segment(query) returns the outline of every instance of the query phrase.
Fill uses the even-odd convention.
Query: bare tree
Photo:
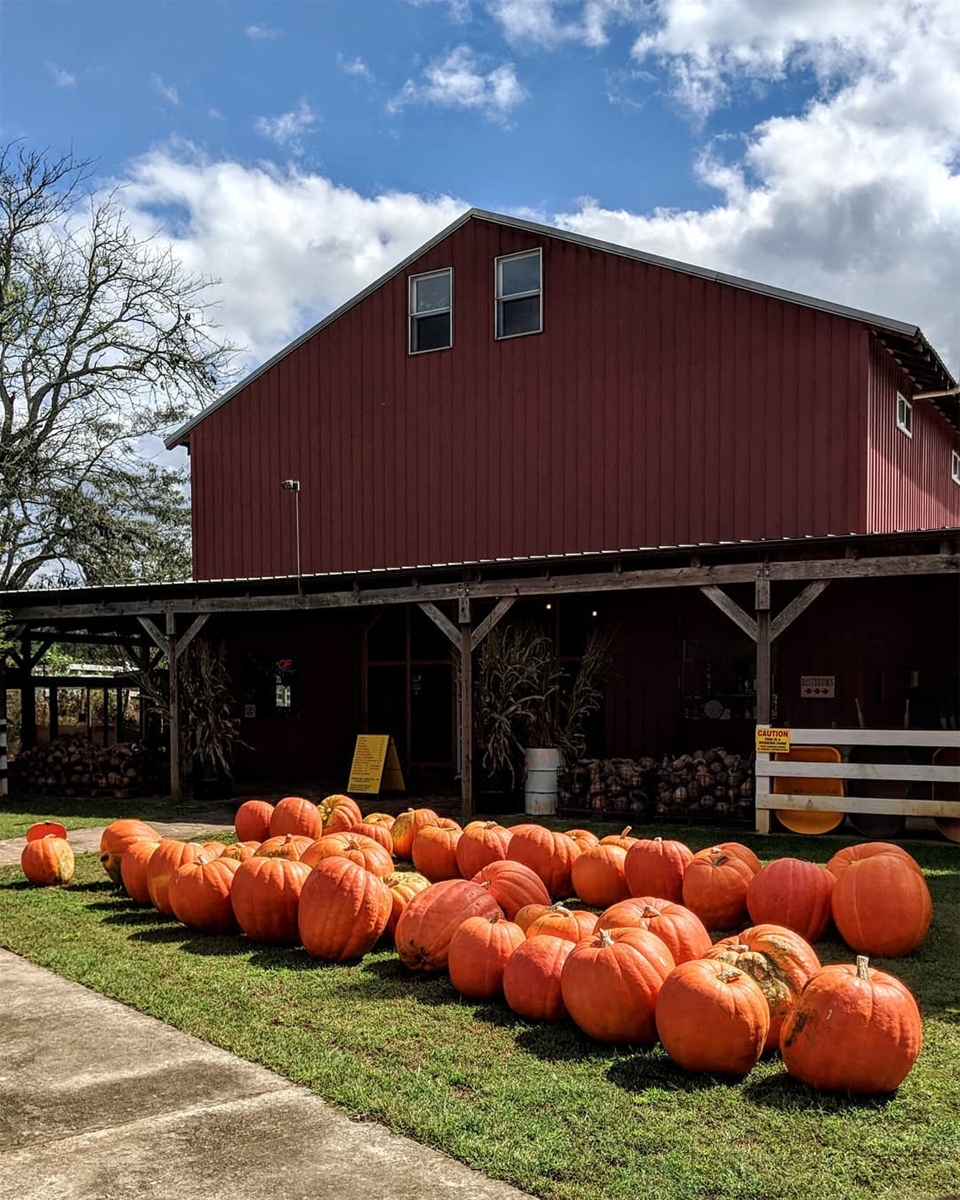
[[[159,240],[138,238],[126,223],[118,194],[88,194],[91,166],[69,154],[56,157],[12,143],[0,153],[0,587],[19,588],[31,583],[71,580],[105,582],[184,577],[189,573],[189,510],[183,473],[153,461],[144,453],[145,441],[187,418],[225,386],[233,347],[218,339],[207,315],[209,281],[192,276]]]

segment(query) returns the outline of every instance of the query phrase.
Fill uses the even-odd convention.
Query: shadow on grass
[[[165,923],[173,918],[164,918],[154,909],[137,906],[110,913],[101,919],[102,923],[106,925],[139,926],[154,926],[161,922]]]
[[[634,1093],[643,1093],[654,1088],[668,1092],[672,1091],[693,1093],[710,1090],[718,1086],[737,1084],[742,1077],[723,1077],[702,1073],[685,1072],[672,1063],[660,1048],[649,1047],[627,1058],[622,1058],[611,1065],[607,1072],[607,1078],[616,1086]]]
[[[774,1108],[784,1112],[820,1112],[824,1114],[843,1114],[855,1110],[881,1113],[892,1100],[896,1098],[896,1093],[886,1096],[855,1096],[817,1091],[793,1078],[784,1070],[779,1074],[747,1083],[741,1091],[745,1100],[762,1107]]]
[[[595,1041],[589,1038],[568,1020],[556,1022],[540,1023],[527,1025],[517,1032],[515,1039],[518,1048],[545,1062],[570,1062],[605,1061],[624,1053],[624,1048]]]
[[[87,909],[94,912],[103,911],[110,913],[116,913],[120,911],[147,911],[146,906],[138,904],[125,894],[117,894],[115,898],[101,901],[95,901],[86,905]]]

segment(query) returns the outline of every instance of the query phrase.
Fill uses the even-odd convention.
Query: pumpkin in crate
[[[300,856],[300,860],[309,866],[315,866],[326,858],[342,857],[360,866],[381,878],[393,872],[393,862],[391,856],[380,843],[353,831],[325,835],[306,848]]]
[[[326,857],[312,869],[302,886],[298,912],[298,925],[301,942],[309,955],[325,961],[341,962],[360,958],[370,950],[385,930],[392,910],[392,896],[382,880],[362,866],[344,857]]]
[[[510,921],[514,921],[521,910],[535,905],[544,910],[550,906],[550,897],[542,880],[534,871],[520,863],[508,859],[490,863],[473,876],[472,881],[489,887],[491,893]]]
[[[173,915],[186,926],[205,933],[224,934],[235,932],[238,928],[231,901],[231,892],[234,875],[241,865],[237,860],[212,857],[203,852],[196,859],[184,863],[176,872],[169,886],[169,900]]]
[[[417,831],[412,844],[412,858],[415,869],[433,882],[461,878],[457,860],[457,848],[464,830],[452,819],[438,817],[434,820],[423,823]]]
[[[269,838],[260,844],[254,852],[254,856],[259,857],[285,858],[296,861],[300,860],[305,852],[314,844],[314,840],[306,835],[285,834]]]
[[[417,832],[423,824],[438,820],[438,814],[430,808],[409,808],[397,816],[391,828],[391,835],[393,839],[395,857],[402,860],[411,860],[413,842]]]
[[[596,914],[585,910],[572,910],[559,903],[555,903],[539,916],[534,919],[525,930],[525,936],[530,938],[544,935],[561,937],[576,942],[589,938],[595,930],[597,919]]]
[[[203,845],[170,838],[163,838],[151,856],[146,869],[147,887],[150,901],[159,912],[167,916],[174,916],[169,897],[169,891],[173,878],[180,866],[197,858],[203,853]]]
[[[287,858],[262,857],[256,855],[241,862],[234,876],[231,891],[231,903],[239,926],[246,935],[254,940],[272,943],[297,943],[299,939],[297,919],[301,889],[312,868],[299,861]]]
[[[572,884],[575,894],[586,904],[604,908],[627,898],[629,894],[624,873],[627,850],[620,845],[603,843],[586,850],[575,860],[572,870]]]
[[[657,998],[664,981],[676,965],[669,951],[659,938],[644,929],[600,930],[593,938],[579,942],[567,957],[561,976],[561,993],[568,1013],[582,1031],[596,1040],[618,1044],[653,1043],[656,1039],[655,1012]]]
[[[657,837],[653,839],[641,839],[628,850],[624,865],[625,879],[631,896],[655,896],[678,904],[682,902],[682,888],[684,875],[687,865],[693,860],[693,851],[682,842]]]
[[[452,985],[462,997],[473,1000],[491,1000],[502,995],[504,970],[511,955],[525,939],[523,931],[516,925],[504,919],[501,913],[495,912],[489,915],[469,918],[460,925],[451,938],[448,959],[448,967]]]
[[[568,1014],[562,996],[561,976],[565,962],[576,944],[566,939],[550,936],[543,936],[526,940],[516,948],[507,961],[503,975],[503,990],[506,1003],[513,1012],[528,1019],[554,1021],[562,1019]]]
[[[708,929],[727,930],[742,925],[747,915],[746,892],[754,873],[746,861],[715,846],[698,852],[687,866],[683,878],[683,904],[697,915]]]
[[[386,931],[391,937],[394,935],[397,923],[403,910],[414,896],[430,887],[430,881],[418,873],[411,871],[393,872],[382,878],[391,895],[392,907],[388,921]]]
[[[322,822],[322,831],[318,830],[314,837],[319,838],[321,834],[326,834],[349,830],[363,820],[359,805],[350,797],[343,794],[333,794],[324,798],[319,807],[319,811]]]
[[[854,951],[885,957],[897,957],[911,953],[923,942],[932,919],[932,899],[923,875],[906,856],[882,853],[850,862],[837,877],[832,894],[832,915],[841,937]]]
[[[769,924],[783,926],[798,933],[808,942],[818,941],[826,931],[831,915],[831,900],[835,877],[823,867],[813,863],[793,858],[782,858],[774,861],[761,869],[748,884],[746,902],[750,918],[756,925]]]
[[[572,865],[582,851],[575,840],[533,823],[512,826],[512,835],[508,849],[508,858],[529,867],[542,879],[551,897],[555,899],[567,897],[572,893]]]
[[[393,843],[389,828],[385,825],[378,823],[371,823],[363,821],[349,829],[350,833],[358,834],[375,841],[383,847],[392,860],[393,850]]]
[[[312,841],[318,839],[324,833],[324,823],[320,810],[309,800],[302,797],[290,796],[284,798],[277,804],[271,817],[269,829],[270,839],[285,835],[307,836]]]
[[[722,962],[747,974],[757,983],[764,995],[769,1011],[769,1026],[765,1049],[778,1049],[781,1028],[806,983],[821,967],[814,949],[797,933],[785,927],[772,924],[759,924],[718,942],[706,950],[702,957]]]
[[[463,878],[471,879],[486,866],[493,862],[506,860],[511,834],[509,830],[494,821],[472,821],[463,828],[463,836],[458,840],[456,850],[456,859],[459,872]]]
[[[100,861],[109,877],[115,884],[120,885],[122,881],[121,872],[122,857],[126,849],[136,841],[160,841],[160,834],[149,825],[142,821],[134,819],[122,819],[112,823],[105,828],[101,836],[100,845]]]
[[[656,1029],[663,1046],[672,1060],[683,1069],[742,1077],[755,1066],[763,1050],[769,1030],[770,1016],[766,1000],[758,984],[745,972],[716,959],[696,959],[679,965],[664,982],[656,1002]]]
[[[645,929],[659,937],[669,949],[676,964],[700,957],[710,949],[711,943],[710,935],[698,917],[685,907],[657,897],[641,897],[624,900],[606,909],[599,917],[595,930],[631,927]]]
[[[922,1022],[916,1001],[907,987],[893,975],[870,968],[867,956],[858,956],[855,964],[825,966],[810,978],[782,1027],[780,1045],[783,1062],[789,1074],[814,1088],[858,1095],[886,1094],[895,1091],[906,1077],[918,1057],[922,1044]]]
[[[270,824],[274,811],[274,805],[262,799],[251,799],[240,805],[235,815],[235,830],[238,841],[251,841],[262,842],[270,836]]]
[[[21,869],[30,882],[40,886],[57,884],[62,885],[68,884],[74,875],[75,861],[73,850],[65,838],[48,834],[39,838],[28,841],[21,854]]]
[[[469,917],[489,915],[501,911],[487,887],[460,879],[437,882],[413,897],[403,910],[395,928],[395,942],[401,962],[409,969],[429,972],[445,970],[447,966],[450,941],[457,928]]]
[[[151,903],[147,876],[148,866],[154,852],[160,845],[159,840],[153,841],[144,840],[135,842],[129,845],[122,858],[121,865],[121,877],[123,886],[131,898],[138,904],[147,905]]]

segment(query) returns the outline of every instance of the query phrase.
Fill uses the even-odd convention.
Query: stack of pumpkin
[[[27,791],[49,791],[69,795],[90,795],[107,792],[122,798],[136,794],[156,779],[157,765],[140,743],[118,743],[108,746],[97,745],[87,737],[60,737],[50,742],[23,750],[11,763],[11,772],[19,787]]]

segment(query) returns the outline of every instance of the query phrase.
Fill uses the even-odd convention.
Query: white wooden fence
[[[796,810],[808,812],[832,812],[960,819],[960,800],[930,799],[892,799],[888,797],[841,796],[773,793],[773,778],[795,778],[926,782],[944,784],[960,784],[960,766],[893,763],[805,762],[776,761],[774,754],[758,753],[756,757],[756,831],[762,834],[770,833],[771,810]],[[791,749],[814,745],[835,747],[841,754],[853,746],[929,748],[931,758],[936,749],[960,747],[960,732],[937,730],[802,729],[792,727],[789,731]]]

